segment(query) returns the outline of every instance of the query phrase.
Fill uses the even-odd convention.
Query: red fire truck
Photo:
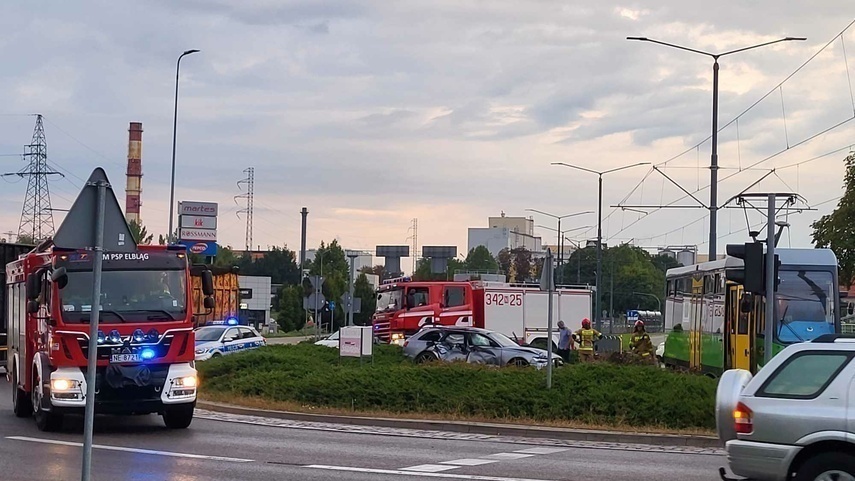
[[[193,304],[189,265],[184,246],[138,246],[134,252],[103,252],[100,322],[98,331],[95,412],[115,414],[160,414],[168,428],[186,428],[191,423],[196,400],[197,377],[194,362]],[[46,431],[59,429],[65,414],[83,413],[86,402],[86,372],[93,287],[93,251],[58,249],[49,239],[6,266],[6,318],[8,329],[7,379],[12,383],[14,413],[20,417],[34,416],[39,429]],[[202,279],[206,297],[213,293],[212,278],[209,271]],[[205,307],[210,308],[214,299],[207,297]]]
[[[372,319],[374,334],[381,342],[400,343],[426,325],[468,326],[490,329],[504,334],[522,344],[546,343],[548,319],[548,294],[535,286],[478,281],[443,281],[415,282],[406,277],[382,281],[377,293],[377,310]],[[570,327],[578,325],[582,319],[591,317],[592,288],[584,287],[560,288],[553,292],[553,326],[561,319]],[[553,340],[557,343],[557,327],[556,329]]]

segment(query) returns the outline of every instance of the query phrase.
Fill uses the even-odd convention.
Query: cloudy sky
[[[167,227],[175,59],[187,48],[203,51],[182,60],[176,199],[220,202],[220,241],[236,247],[244,246],[244,225],[234,201],[245,167],[256,168],[254,245],[299,247],[300,208],[309,207],[309,245],[336,238],[350,249],[407,242],[411,220],[418,217],[420,245],[466,245],[466,227],[485,226],[490,214],[526,215],[527,207],[560,214],[596,209],[596,177],[549,165],[564,161],[600,170],[637,162],[660,164],[662,171],[706,203],[708,199],[711,98],[711,59],[625,38],[636,34],[709,51],[725,51],[786,36],[806,36],[809,41],[786,43],[722,58],[720,113],[720,153],[722,202],[776,168],[753,191],[797,191],[818,209],[789,217],[792,228],[783,245],[809,245],[811,221],[834,208],[841,191],[843,160],[855,142],[855,112],[850,77],[855,77],[855,26],[835,38],[855,17],[855,11],[843,1],[781,2],[775,0],[706,2],[526,1],[171,0],[132,2],[4,2],[0,13],[0,162],[4,173],[22,169],[20,154],[32,135],[33,113],[44,114],[50,164],[67,175],[50,181],[53,207],[68,208],[94,166],[105,167],[123,203],[128,122],[143,122],[143,221],[151,232],[165,233]],[[612,209],[612,205],[694,204],[661,174],[641,167],[606,176],[604,233],[612,243],[633,240],[637,245],[696,244],[705,252],[708,227],[704,209],[629,211]],[[27,182],[13,176],[0,183],[0,230],[16,232]],[[719,214],[720,245],[745,239],[745,213],[730,209]],[[597,223],[591,215],[577,218],[578,226]],[[555,223],[537,216],[538,225]]]

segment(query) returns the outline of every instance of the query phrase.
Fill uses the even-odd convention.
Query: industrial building
[[[468,247],[467,252],[478,246],[485,246],[495,258],[504,248],[510,249],[523,248],[536,253],[543,250],[541,237],[534,235],[534,220],[526,217],[508,217],[503,213],[498,217],[488,217],[488,228],[468,228]]]

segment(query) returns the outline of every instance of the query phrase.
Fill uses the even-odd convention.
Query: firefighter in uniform
[[[643,321],[640,320],[635,323],[633,334],[630,341],[630,349],[634,354],[640,356],[645,362],[652,362],[654,358],[653,354],[654,348],[650,337],[646,331]]]
[[[581,362],[592,362],[594,359],[594,343],[603,337],[599,331],[591,328],[591,321],[586,318],[582,320],[582,328],[576,331],[573,335],[574,338],[578,344],[579,357]]]

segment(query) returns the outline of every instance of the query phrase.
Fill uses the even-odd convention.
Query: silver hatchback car
[[[728,461],[731,471],[737,475],[754,480],[785,481],[855,481],[855,352],[855,336],[824,335],[813,341],[791,345],[777,355],[753,377],[747,370],[726,370],[719,383],[716,400],[716,415],[719,436],[726,446]],[[721,479],[728,480],[725,468],[720,468]]]

